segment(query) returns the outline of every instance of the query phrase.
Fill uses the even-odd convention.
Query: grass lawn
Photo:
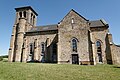
[[[95,65],[97,66],[89,65],[73,65],[67,64],[69,65],[57,64],[49,64],[33,63],[12,63],[4,62],[0,62],[0,80],[120,80],[120,68],[115,67],[115,65]]]

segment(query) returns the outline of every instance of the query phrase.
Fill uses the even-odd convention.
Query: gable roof
[[[71,9],[68,13],[59,23],[62,22],[67,15],[71,13],[69,12],[73,12],[83,18],[84,20],[88,21],[90,20],[88,20],[84,17],[82,16],[73,9]]]
[[[93,27],[103,27],[104,26],[108,27],[108,23],[104,22],[106,21],[102,19],[99,20],[89,21],[91,29]]]
[[[106,21],[102,19],[98,20],[90,21],[85,18],[75,11],[76,10],[71,9],[71,11],[70,10],[69,13],[60,21],[61,23],[63,19],[72,11],[73,12],[81,17],[85,20],[89,22],[90,24],[90,28],[103,27],[107,27],[108,29],[109,26],[107,22],[106,24]],[[58,30],[58,24],[53,24],[51,25],[37,26],[38,27],[30,28],[32,29],[26,32],[32,32],[45,31]],[[22,6],[22,8],[23,8],[23,7]]]
[[[71,9],[71,11],[69,13],[72,11],[74,12],[85,20],[88,21],[90,20],[88,20],[77,12],[73,9]]]
[[[39,26],[32,28],[30,28],[32,29],[26,32],[32,32],[45,31],[58,30],[58,24],[54,24],[50,25]],[[104,26],[108,28],[109,27],[107,23],[105,21],[101,20],[96,20],[92,21],[89,21],[90,25],[90,28],[103,27],[104,27]]]

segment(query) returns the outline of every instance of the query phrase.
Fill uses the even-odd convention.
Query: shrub
[[[1,56],[4,58],[8,58],[8,55],[3,55],[5,56]]]
[[[4,60],[3,59],[2,55],[1,57],[0,55],[0,61]]]

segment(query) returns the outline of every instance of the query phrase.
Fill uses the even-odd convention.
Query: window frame
[[[72,38],[71,42],[72,48],[72,52],[77,52],[78,50],[77,51],[78,47],[78,40],[76,38]]]
[[[102,55],[102,44],[100,40],[97,40],[96,43],[96,48],[98,59],[99,62],[103,62]]]

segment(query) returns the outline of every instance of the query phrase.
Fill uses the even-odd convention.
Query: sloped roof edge
[[[38,15],[34,9],[30,6],[24,6],[26,7],[21,7],[15,8],[16,11],[22,9],[31,9],[36,15],[37,17]]]
[[[88,21],[90,20],[88,20],[77,12],[73,9],[71,9],[65,16],[59,23],[63,21],[66,16],[72,11],[74,12],[85,20]]]
[[[93,28],[96,27],[103,27],[104,26],[109,27],[108,23],[104,20],[103,19],[97,20],[89,21],[91,29],[93,26]]]

